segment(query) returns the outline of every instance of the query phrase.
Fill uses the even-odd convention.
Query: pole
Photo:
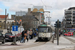
[[[18,45],[16,43],[16,31],[14,32],[15,34],[15,38],[14,45]]]
[[[15,33],[14,31],[15,37],[11,45],[17,45],[16,42],[16,30]],[[14,15],[14,21],[15,19],[14,25],[16,25],[16,17]]]
[[[15,38],[14,45],[18,45],[16,43],[16,30],[15,32]],[[16,16],[15,18],[15,26],[16,24]]]
[[[5,8],[5,30],[6,28],[6,14],[7,10]]]
[[[21,32],[21,25],[20,27],[20,34]],[[21,34],[20,36],[20,43],[21,41]]]
[[[57,28],[55,28],[55,39],[57,36]]]
[[[22,23],[21,21],[20,29],[20,33],[21,33],[21,29]],[[23,35],[20,35],[20,43],[21,41],[21,36]]]
[[[59,28],[57,28],[57,45],[59,45]],[[57,20],[57,24],[59,24],[59,20]]]

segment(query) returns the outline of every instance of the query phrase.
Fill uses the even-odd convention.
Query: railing
[[[71,28],[73,26],[71,25],[66,25],[67,28]]]
[[[71,21],[71,19],[66,19],[66,21]]]
[[[65,15],[65,17],[73,17],[70,15]]]
[[[67,11],[64,13],[71,13],[71,11]]]
[[[65,23],[68,24],[72,24],[70,23]]]

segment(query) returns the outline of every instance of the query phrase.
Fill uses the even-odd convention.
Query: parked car
[[[69,33],[64,33],[64,36],[73,36],[73,32],[67,32]]]
[[[0,34],[0,43],[1,41],[3,45],[5,42],[5,38],[2,33],[1,31]]]
[[[15,35],[12,34],[12,32],[9,32],[5,34],[5,40],[12,41],[14,41],[15,37]],[[16,40],[18,40],[18,36],[16,35]]]

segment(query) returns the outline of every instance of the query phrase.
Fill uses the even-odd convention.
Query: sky
[[[5,9],[7,9],[7,14],[9,14],[9,19],[13,13],[14,15],[16,11],[27,11],[28,8],[32,8],[33,10],[33,6],[44,6],[44,10],[46,11],[50,11],[50,16],[49,13],[47,13],[46,12],[45,17],[49,16],[51,17],[50,21],[51,19],[51,23],[53,26],[56,20],[57,22],[58,18],[61,22],[64,17],[64,11],[69,8],[71,7],[75,7],[75,0],[0,0],[0,15],[4,15],[5,13]],[[45,21],[47,21],[46,18]]]

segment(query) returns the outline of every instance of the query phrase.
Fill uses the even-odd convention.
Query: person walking
[[[29,30],[27,30],[27,43],[29,40]]]
[[[25,30],[24,37],[24,43],[27,38],[27,30]]]
[[[32,30],[30,28],[29,35],[30,35],[30,39],[32,39]]]
[[[22,40],[19,42],[23,43],[24,41],[24,32],[26,31],[22,31]]]

